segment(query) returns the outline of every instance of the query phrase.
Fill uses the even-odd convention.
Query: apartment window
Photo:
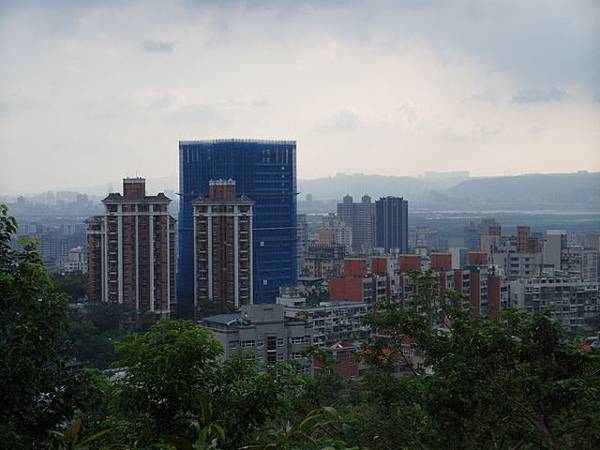
[[[283,338],[277,338],[277,346],[279,347],[283,347],[285,342]]]
[[[242,341],[241,342],[241,347],[243,348],[247,348],[254,347],[255,345],[255,341],[253,340],[244,340]]]
[[[277,361],[284,361],[284,355],[282,354],[277,354]]]
[[[261,348],[265,345],[264,344],[263,340],[257,340],[256,342],[256,346],[257,348]]]

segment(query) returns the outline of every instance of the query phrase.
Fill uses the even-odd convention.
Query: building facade
[[[192,201],[194,221],[194,306],[212,303],[230,304],[237,307],[241,305],[253,303],[252,280],[252,226],[253,202],[246,196],[237,197],[235,180],[210,180],[209,185],[209,192],[206,198],[201,197]]]
[[[285,309],[285,317],[305,320],[313,330],[313,344],[321,346],[329,345],[341,340],[348,341],[354,341],[368,338],[371,328],[363,324],[371,308],[371,304],[348,301],[332,302],[323,302],[315,306],[307,306],[305,301],[299,303],[295,298],[290,301],[283,295],[277,298],[278,304],[282,304]]]
[[[561,270],[581,279],[588,281],[599,281],[600,279],[599,263],[600,257],[600,252],[593,248],[585,248],[581,246],[570,246],[563,250],[561,258]]]
[[[393,250],[403,254],[408,253],[408,202],[400,197],[391,197],[387,196],[379,199],[375,204],[376,246],[383,249],[385,253],[389,253]]]
[[[570,331],[585,330],[590,320],[597,320],[599,311],[599,281],[587,281],[575,278],[556,276],[549,276],[530,279],[515,280],[510,283],[511,306],[524,309],[530,312],[543,312],[551,308],[551,316],[559,321],[564,328]]]
[[[242,305],[240,313],[232,314],[224,314],[207,317],[200,321],[200,325],[211,332],[216,340],[221,344],[224,350],[224,358],[229,359],[239,354],[249,359],[256,360],[263,368],[269,365],[291,360],[301,364],[306,372],[311,372],[311,359],[304,357],[301,353],[304,348],[312,344],[313,340],[313,333],[312,328],[305,320],[285,318],[283,305],[273,304],[258,304],[256,305]]]
[[[302,275],[304,264],[304,260],[307,254],[309,242],[309,237],[308,224],[306,214],[298,214],[297,217],[297,270],[298,276]]]
[[[325,245],[329,245],[336,244],[343,245],[347,254],[351,254],[353,250],[352,239],[352,230],[350,225],[340,219],[339,217],[332,213],[322,217],[322,224],[317,233],[318,243]]]
[[[119,193],[111,193],[102,201],[105,207],[105,213],[87,220],[88,256],[88,295],[91,302],[117,303],[130,305],[140,312],[150,311],[162,316],[168,316],[175,306],[175,287],[176,221],[169,215],[168,207],[171,200],[161,193],[155,196],[147,196],[145,192],[145,180],[141,178],[125,178],[123,182],[123,196]]]
[[[207,196],[211,179],[231,179],[235,181],[238,195],[246,195],[254,201],[253,216],[253,299],[255,303],[274,303],[280,286],[295,285],[297,278],[296,141],[245,140],[227,139],[203,141],[179,141],[180,185],[181,204],[179,216],[178,295],[184,315],[193,306],[194,282],[193,229],[193,210],[192,201],[199,196]]]
[[[345,256],[345,246],[338,244],[327,245],[316,243],[312,243],[308,245],[306,257],[304,259],[303,275],[318,278],[326,278],[332,276],[336,276],[341,274],[343,261]]]
[[[85,273],[87,272],[87,258],[83,247],[80,246],[70,249],[66,260],[63,265],[63,271],[66,273],[76,272]]]
[[[374,246],[375,230],[375,206],[368,195],[363,196],[360,203],[354,203],[353,199],[350,195],[346,195],[343,199],[342,203],[338,203],[337,208],[337,217],[342,221],[350,226],[352,233],[352,249],[355,254],[370,254]]]

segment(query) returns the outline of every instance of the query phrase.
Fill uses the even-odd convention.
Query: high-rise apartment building
[[[155,196],[147,196],[145,190],[145,180],[141,178],[124,178],[123,183],[123,195],[119,193],[111,193],[102,201],[105,207],[105,213],[88,219],[88,293],[90,301],[132,305],[139,312],[151,311],[162,316],[168,316],[175,306],[175,258],[176,220],[168,214],[168,206],[171,200],[162,193]]]
[[[393,197],[389,196],[378,199],[375,204],[376,243],[376,247],[382,248],[386,254],[393,250],[402,254],[408,253],[408,202],[401,197]]]
[[[375,230],[375,206],[368,195],[363,196],[360,203],[354,203],[353,198],[349,195],[345,195],[342,202],[337,204],[337,217],[352,228],[352,249],[354,253],[359,253],[370,254],[374,246]]]
[[[253,214],[253,303],[274,303],[280,286],[295,285],[297,280],[296,147],[295,141],[247,140],[226,139],[203,141],[179,141],[180,175],[180,191],[181,199],[179,227],[178,282],[178,300],[182,303],[182,313],[188,313],[193,305],[194,287],[193,223],[193,210],[192,201],[199,196],[207,196],[209,188],[209,181],[213,179],[231,179],[235,181],[238,195],[246,195],[254,201]]]
[[[211,180],[209,184],[209,192],[206,198],[201,197],[192,201],[194,221],[194,306],[210,303],[230,304],[237,307],[252,303],[252,213],[253,202],[246,196],[236,197],[236,182],[232,180]]]

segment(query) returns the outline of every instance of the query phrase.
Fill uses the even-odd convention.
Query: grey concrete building
[[[310,359],[302,356],[301,351],[313,342],[313,330],[305,320],[284,317],[284,306],[275,304],[256,304],[254,305],[242,305],[240,313],[216,315],[204,318],[198,323],[213,334],[214,338],[223,346],[225,360],[240,354],[249,359],[257,360],[262,367],[285,361],[294,361],[302,365],[306,372],[310,372],[312,363]]]
[[[597,319],[599,311],[599,281],[585,281],[575,278],[561,277],[557,275],[550,277],[543,277],[515,280],[510,283],[510,302],[512,307],[523,308],[530,312],[542,312],[552,307],[552,316],[562,324],[567,330],[574,331],[578,329],[585,329],[590,320]]]
[[[307,306],[305,299],[285,293],[277,298],[277,302],[285,307],[285,317],[304,320],[313,328],[313,343],[322,346],[331,344],[340,341],[354,341],[367,338],[370,333],[370,327],[365,325],[364,321],[372,306],[370,303],[347,301],[338,301],[322,302],[316,306]]]
[[[581,246],[570,246],[562,250],[561,257],[561,270],[566,272],[570,275],[588,281],[598,281],[600,276],[599,267],[600,252],[598,250],[591,248],[585,248]]]
[[[360,203],[354,203],[353,199],[350,195],[346,195],[343,199],[342,203],[338,203],[337,208],[337,217],[351,227],[352,231],[352,248],[354,253],[359,253],[370,254],[374,246],[375,232],[375,205],[367,194],[363,196]]]

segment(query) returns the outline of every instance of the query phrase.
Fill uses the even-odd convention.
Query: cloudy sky
[[[98,184],[135,174],[158,177],[177,173],[177,140],[229,137],[285,138],[298,140],[298,177],[315,178],[340,172],[400,175],[416,175],[426,171],[469,170],[474,176],[600,169],[600,0],[532,0],[258,1],[65,1],[0,1],[0,195]]]

